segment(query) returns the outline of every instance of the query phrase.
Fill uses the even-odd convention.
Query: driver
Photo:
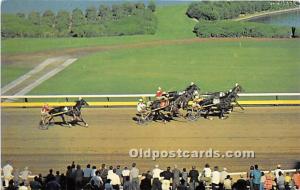
[[[199,96],[200,95],[196,95],[194,99],[193,100],[192,107],[195,108],[199,108],[202,107],[198,104],[205,99],[204,98]]]
[[[137,105],[137,109],[138,113],[141,113],[142,114],[146,112],[146,105],[143,101],[143,99],[139,99],[139,103]]]
[[[160,87],[159,86],[155,96],[156,98],[156,99],[160,100],[163,94],[162,88]]]
[[[46,103],[45,103],[42,108],[41,111],[41,115],[49,115],[49,110],[50,112],[53,108],[48,105],[50,104]]]
[[[161,97],[160,100],[160,107],[162,108],[168,106],[169,103],[168,94],[169,93],[163,92]]]

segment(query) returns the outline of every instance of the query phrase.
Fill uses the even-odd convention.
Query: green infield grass
[[[138,49],[129,49],[98,53],[83,57],[65,70],[33,90],[30,94],[109,94],[154,93],[159,85],[166,91],[178,90],[182,90],[192,81],[198,84],[204,92],[209,91],[227,90],[237,82],[241,84],[247,92],[300,92],[300,57],[299,53],[300,45],[299,40],[272,40],[268,41],[251,39],[242,39],[238,41],[211,41],[197,42],[190,44],[164,46]]]

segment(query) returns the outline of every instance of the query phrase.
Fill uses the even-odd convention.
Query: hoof
[[[85,127],[88,127],[88,124],[85,124]]]

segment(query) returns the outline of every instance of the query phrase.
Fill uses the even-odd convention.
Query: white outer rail
[[[85,98],[130,98],[149,97],[153,97],[156,95],[154,94],[118,94],[120,95],[112,94],[108,94],[106,95],[28,95],[8,96],[1,96],[1,99],[21,99],[25,98],[30,99],[37,99],[50,98],[48,99],[55,98],[76,98],[80,97]],[[275,96],[273,97],[284,96],[300,96],[300,93],[239,93],[241,94],[237,94],[241,97],[270,97]]]

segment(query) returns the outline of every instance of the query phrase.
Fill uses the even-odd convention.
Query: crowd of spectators
[[[60,171],[53,172],[51,168],[46,176],[39,175],[35,176],[33,180],[28,180],[31,173],[27,166],[20,173],[18,169],[14,170],[9,162],[2,168],[3,176],[3,189],[10,190],[64,190],[128,190],[203,190],[207,189],[218,190],[282,190],[300,190],[300,169],[293,173],[286,173],[282,170],[280,165],[273,171],[264,172],[259,169],[258,165],[251,166],[246,176],[240,175],[237,179],[233,180],[225,167],[220,171],[218,166],[211,168],[207,163],[203,169],[197,170],[196,166],[192,166],[191,171],[184,168],[181,171],[175,164],[173,168],[160,169],[159,165],[155,165],[153,169],[141,174],[134,162],[130,168],[126,167],[122,168],[119,165],[115,167],[111,166],[107,167],[104,163],[100,168],[88,164],[83,170],[80,165],[73,162],[67,168],[65,173],[60,173]]]

